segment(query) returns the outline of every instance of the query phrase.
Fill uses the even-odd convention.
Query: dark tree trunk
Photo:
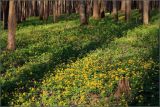
[[[107,1],[107,9],[110,13],[111,15],[113,5],[112,1]]]
[[[0,1],[0,21],[4,20],[3,19],[3,15],[2,8],[1,9],[2,5],[2,1]]]
[[[76,13],[79,13],[79,3],[80,2],[76,1],[76,5],[75,9]]]
[[[26,20],[26,1],[22,1],[22,20],[21,18],[22,21]]]
[[[34,12],[36,17],[37,16],[39,15],[38,8],[38,3],[39,2],[35,1],[35,12]]]
[[[101,0],[101,8],[100,12],[101,18],[104,18],[105,16],[106,5],[105,4],[105,0]]]
[[[53,22],[56,22],[56,5],[54,0],[53,3]]]
[[[40,19],[41,20],[43,20],[44,12],[44,1],[42,0],[40,2],[40,13],[39,11],[40,15],[39,13]]]
[[[0,1],[0,21],[4,20],[3,19],[3,15],[2,8],[1,9],[2,5],[2,1]]]
[[[49,14],[49,11],[48,0],[45,0],[44,3],[44,20],[47,22]]]
[[[23,20],[21,20],[22,13],[22,9],[21,0],[18,0],[17,3],[17,8],[16,6],[17,12],[16,10],[17,19],[17,23],[19,23]]]
[[[81,0],[79,1],[80,5],[80,11],[79,9],[80,17],[80,21],[81,25],[87,25],[88,23],[87,11],[87,7],[86,0]]]
[[[9,1],[2,1],[2,5],[3,17],[3,28],[6,29],[8,28],[8,21],[9,7]]]
[[[71,8],[72,10],[71,4],[71,0],[67,0],[66,4],[67,6],[67,13],[70,14],[71,14]]]
[[[7,49],[10,50],[15,50],[16,46],[15,45],[15,40],[16,26],[16,20],[15,9],[15,5],[14,0],[10,0],[9,3],[9,10],[8,25],[8,34],[7,45]]]
[[[113,5],[112,14],[115,15],[117,14],[117,0],[113,0]]]
[[[160,0],[158,2],[159,5],[158,6],[159,13],[160,11]]]
[[[113,0],[113,10],[112,14],[114,15],[116,21],[118,21],[118,1],[117,0]]]
[[[93,10],[92,9],[92,4],[91,0],[87,0],[87,12],[88,16],[92,16],[93,11],[92,13]]]
[[[140,13],[144,12],[142,10],[142,6],[143,2],[142,1],[138,1],[138,8]]]

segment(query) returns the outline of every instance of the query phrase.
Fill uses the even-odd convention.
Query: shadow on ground
[[[10,101],[14,99],[14,94],[15,92],[19,93],[28,92],[31,87],[37,87],[39,86],[35,86],[34,81],[40,82],[43,78],[45,74],[52,70],[58,65],[64,63],[68,63],[69,59],[70,60],[76,61],[77,58],[81,58],[91,51],[102,46],[104,43],[107,44],[117,37],[121,37],[125,34],[124,33],[138,26],[140,24],[136,24],[133,20],[131,23],[118,22],[113,21],[113,19],[108,17],[109,18],[104,19],[101,21],[95,21],[93,24],[93,28],[89,26],[84,26],[67,29],[65,30],[68,32],[73,31],[76,33],[77,31],[79,35],[76,36],[85,35],[90,35],[92,39],[86,44],[82,47],[80,43],[76,44],[80,46],[76,47],[75,46],[75,42],[77,41],[71,41],[67,43],[67,47],[62,47],[59,51],[55,52],[54,53],[52,49],[43,51],[40,53],[48,53],[47,55],[43,54],[40,55],[37,59],[41,58],[43,60],[37,63],[36,60],[32,63],[28,62],[28,64],[23,64],[21,68],[17,68],[22,72],[20,74],[16,76],[13,80],[9,80],[3,84],[2,85],[1,87],[2,91],[2,97],[1,101],[3,106],[9,105]],[[92,34],[96,37],[97,34],[97,38],[92,38]],[[48,54],[48,60],[45,60],[45,56],[46,58]],[[22,103],[24,102],[20,102],[19,105]],[[105,27],[100,27],[103,26]]]

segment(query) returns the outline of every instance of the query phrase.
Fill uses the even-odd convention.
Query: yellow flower
[[[80,102],[85,100],[85,96],[83,94],[80,98]]]
[[[120,68],[117,69],[117,70],[122,73],[125,73],[126,71]]]
[[[118,75],[117,77],[116,75],[115,80],[119,80]]]
[[[32,87],[31,90],[32,91],[36,90]]]
[[[128,60],[129,65],[130,64],[133,64],[134,61],[132,60]]]
[[[147,69],[151,67],[151,63],[148,63],[144,64],[144,69]]]
[[[35,101],[35,97],[33,95],[31,99],[33,101]]]
[[[112,82],[109,82],[111,83],[107,86],[110,87],[112,86]]]
[[[88,79],[88,75],[86,74],[82,75],[84,76],[84,79]]]
[[[27,93],[23,93],[24,97],[26,94]]]
[[[47,91],[43,90],[42,93],[44,95],[48,94],[47,93]]]
[[[104,78],[105,76],[105,74],[99,74],[100,79],[101,78]]]

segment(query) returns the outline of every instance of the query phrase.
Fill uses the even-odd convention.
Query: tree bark
[[[97,20],[101,18],[100,15],[100,0],[94,0],[93,3],[93,18]]]
[[[138,6],[139,12],[143,12],[142,9],[142,3],[143,5],[142,1],[138,1]]]
[[[121,0],[121,11],[124,12],[125,12],[125,0]]]
[[[39,11],[40,15],[39,13],[40,19],[41,20],[43,20],[44,12],[44,1],[42,0],[40,2],[40,13]]]
[[[0,8],[0,21],[4,20],[3,19],[3,15],[2,8]],[[0,1],[0,7],[2,7],[2,1]]]
[[[160,13],[160,0],[158,2],[158,9]]]
[[[17,8],[16,6],[17,10],[16,12],[17,18],[17,23],[19,23],[23,20],[21,20],[22,14],[22,9],[21,0],[18,0],[17,3]]]
[[[3,28],[6,29],[8,28],[8,20],[9,6],[9,1],[2,1],[2,5],[3,17]]]
[[[118,20],[118,4],[117,0],[113,0],[113,10],[112,14],[113,14],[117,22]]]
[[[88,23],[87,10],[86,2],[87,1],[83,0],[78,1],[80,2],[80,11],[79,9],[80,17],[80,21],[81,25],[87,25]]]
[[[10,50],[15,50],[16,46],[15,45],[15,40],[16,26],[16,20],[15,9],[15,5],[14,0],[10,0],[9,3],[9,10],[8,25],[8,34],[7,45],[7,49]]]
[[[76,1],[76,5],[75,9],[76,13],[79,13],[79,3],[80,2]]]
[[[113,0],[113,5],[112,14],[115,15],[116,15],[117,11],[117,1],[115,0]]]
[[[56,5],[54,0],[53,3],[53,22],[56,22]]]
[[[49,14],[49,9],[48,0],[45,0],[44,3],[44,18],[43,19],[47,22]]]
[[[92,16],[92,7],[91,0],[87,0],[87,12],[88,16]]]
[[[148,24],[149,22],[149,0],[143,0],[143,24]]]
[[[101,0],[101,7],[100,12],[101,18],[104,18],[105,16],[106,5],[105,4],[105,0]]]
[[[35,14],[36,10],[35,12],[36,8],[36,1],[34,0],[32,0],[32,15],[35,16],[36,12]]]
[[[71,14],[71,8],[72,10],[71,4],[71,0],[67,0],[66,4],[67,8],[67,13],[70,14]]]
[[[26,1],[22,1],[22,20],[21,18],[22,21],[26,20]]]
[[[126,3],[125,8],[126,6],[125,13],[125,18],[128,23],[131,15],[131,0],[126,0],[125,3]]]

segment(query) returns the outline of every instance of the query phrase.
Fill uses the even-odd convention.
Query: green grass
[[[104,101],[105,97],[114,93],[118,82],[124,74],[127,78],[128,76],[131,85],[132,93],[131,99],[122,101],[122,106],[128,101],[128,105],[158,105],[158,57],[158,43],[157,39],[158,29],[158,16],[155,12],[151,19],[151,23],[147,26],[140,25],[139,21],[135,20],[138,14],[137,11],[133,11],[134,15],[129,23],[126,23],[122,20],[115,22],[112,16],[108,15],[106,18],[99,21],[95,21],[91,17],[89,26],[80,26],[78,16],[73,14],[71,16],[65,15],[61,16],[57,22],[53,24],[50,17],[47,24],[34,17],[27,19],[27,21],[18,25],[16,35],[16,44],[17,48],[15,52],[2,51],[0,57],[2,63],[1,74],[2,101],[2,105],[39,105],[50,106],[57,105],[61,106],[73,104],[86,105],[95,105],[103,106],[109,104]],[[1,49],[4,50],[6,46],[7,31],[2,30],[0,32],[2,35],[1,40]],[[91,93],[94,93],[100,96],[99,102],[96,103],[86,96]]]

